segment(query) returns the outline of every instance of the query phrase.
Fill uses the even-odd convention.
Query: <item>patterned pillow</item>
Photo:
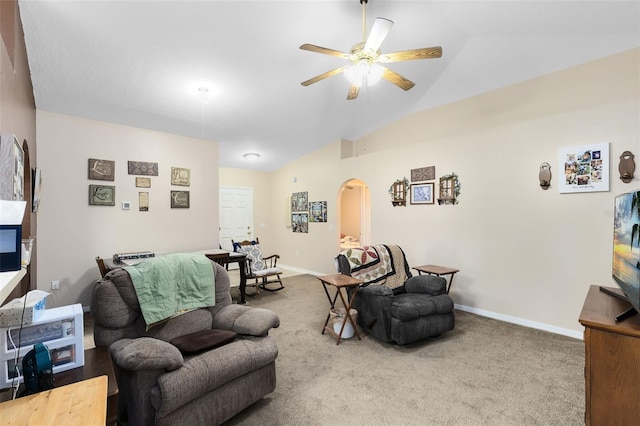
[[[242,251],[246,254],[247,258],[251,260],[251,269],[253,273],[261,270],[265,268],[264,262],[262,258],[260,246],[259,244],[254,244],[250,245],[244,245],[240,246],[238,251]]]

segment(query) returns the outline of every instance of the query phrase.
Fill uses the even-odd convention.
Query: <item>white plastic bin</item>
[[[347,320],[346,315],[346,308],[335,308],[330,310],[330,324],[332,324],[333,329],[335,333],[339,335],[343,322],[346,321],[341,337],[343,339],[347,339],[353,337],[354,333],[354,329],[350,321]],[[357,325],[358,312],[354,309],[350,309],[350,316]]]

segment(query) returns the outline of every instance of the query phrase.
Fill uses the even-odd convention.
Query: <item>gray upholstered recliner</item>
[[[339,272],[363,279],[365,283],[358,288],[352,307],[358,311],[358,325],[375,337],[384,341],[404,345],[441,334],[454,328],[455,322],[452,299],[446,293],[446,282],[445,278],[429,275],[412,276],[403,251],[396,245],[378,245],[345,250],[336,259]]]
[[[219,425],[274,390],[276,382],[275,362],[278,352],[275,340],[268,336],[269,329],[279,326],[279,317],[269,310],[232,304],[229,289],[229,276],[225,269],[213,261],[215,277],[215,306],[193,310],[147,330],[129,273],[122,269],[113,270],[95,284],[92,294],[91,313],[95,321],[94,336],[96,346],[109,346],[119,387],[118,406],[118,424],[143,425],[175,425],[180,424]],[[231,343],[193,355],[183,355],[170,341],[177,337],[212,328],[235,331],[239,336]]]

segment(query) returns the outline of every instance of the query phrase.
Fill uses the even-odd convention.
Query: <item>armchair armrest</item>
[[[270,329],[279,327],[280,322],[278,315],[268,309],[250,307],[234,304],[225,307],[218,312],[213,320],[213,328],[224,329],[233,331],[240,335],[263,336],[267,335]]]
[[[405,289],[408,293],[419,293],[428,294],[434,296],[444,294],[446,294],[446,280],[442,277],[431,275],[418,275],[410,278],[404,283]]]
[[[154,370],[163,369],[169,371],[175,370],[183,365],[184,361],[183,357],[178,348],[167,342],[153,338],[144,337],[133,339],[128,338],[118,340],[110,346],[110,351],[113,362],[121,368],[129,371]]]
[[[277,266],[277,260],[278,260],[280,256],[276,254],[268,256],[262,258],[265,263],[267,268],[276,268]]]

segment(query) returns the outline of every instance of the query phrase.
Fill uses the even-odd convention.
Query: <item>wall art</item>
[[[141,211],[145,212],[149,211],[149,193],[147,192],[139,192],[139,211]]]
[[[128,161],[128,174],[135,175],[158,176],[158,163],[150,162]]]
[[[115,161],[110,160],[94,159],[90,158],[88,161],[88,179],[95,180],[115,181]]]
[[[115,186],[99,185],[89,185],[89,205],[111,206],[115,206]]]
[[[171,167],[171,185],[182,186],[190,186],[190,169],[187,168]]]
[[[327,201],[317,201],[315,202],[309,202],[309,222],[327,222]]]
[[[292,231],[296,233],[308,233],[308,213],[292,213]]]
[[[458,198],[460,194],[460,182],[458,178],[458,175],[452,172],[451,174],[440,177],[439,182],[439,192],[438,205],[446,204],[444,205],[451,204],[453,205],[458,204]]]
[[[422,183],[418,184],[411,184],[410,191],[410,204],[434,204],[434,183]]]
[[[411,182],[417,182],[433,180],[435,179],[435,166],[430,166],[411,170]]]
[[[291,208],[292,212],[308,212],[308,192],[298,192],[292,193],[291,202]]]
[[[145,177],[136,177],[135,179],[135,183],[136,187],[145,188],[150,188],[151,186],[151,178]]]
[[[588,145],[564,148],[560,149],[559,156],[559,193],[565,193],[598,192],[605,191],[609,191],[609,143],[600,143]]]
[[[40,168],[36,167],[36,168],[32,170],[32,212],[35,213],[37,212],[39,207],[41,196],[42,176]]]
[[[171,191],[171,208],[190,208],[190,191]]]

